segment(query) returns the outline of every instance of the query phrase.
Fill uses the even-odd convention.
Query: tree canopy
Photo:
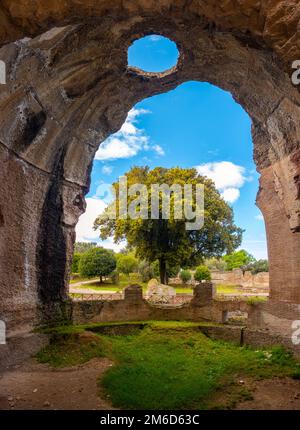
[[[117,270],[120,272],[128,275],[138,270],[139,261],[133,256],[135,255],[126,254],[128,255],[124,254],[121,253],[116,256],[117,260]]]
[[[228,270],[232,270],[237,268],[241,268],[245,267],[254,262],[255,262],[255,258],[245,250],[240,250],[228,255],[224,255],[223,259],[226,263],[227,267],[225,268]]]
[[[148,192],[147,210],[149,215],[149,219],[125,217],[120,217],[119,202],[120,198],[119,183],[114,183],[116,198],[96,220],[94,228],[99,229],[102,241],[113,235],[116,243],[126,239],[129,245],[135,248],[137,257],[152,262],[159,259],[161,283],[167,283],[166,269],[167,265],[173,267],[179,264],[183,267],[187,265],[198,264],[205,258],[222,256],[225,252],[230,254],[240,245],[243,231],[234,224],[232,208],[227,204],[216,189],[214,183],[207,178],[199,175],[195,169],[184,169],[177,167],[169,169],[158,167],[151,170],[147,167],[133,167],[126,175],[128,186],[135,184],[144,184]],[[182,185],[191,184],[194,188],[198,184],[204,184],[204,224],[202,228],[193,230],[186,230],[187,218],[175,219],[175,198],[172,192],[170,196],[170,213],[168,219],[162,219],[163,207],[160,199],[159,206],[159,219],[150,219],[152,184]],[[128,197],[127,205],[129,207],[138,195]],[[191,203],[193,210],[197,209],[195,196],[193,190],[193,199]],[[112,210],[117,207],[119,211],[114,220],[111,216]],[[183,197],[180,203],[183,207],[186,203]]]
[[[91,277],[96,276],[100,277],[100,281],[102,282],[103,276],[107,276],[111,274],[115,270],[116,266],[116,258],[113,251],[99,247],[93,247],[81,256],[79,264],[79,272],[82,277]]]

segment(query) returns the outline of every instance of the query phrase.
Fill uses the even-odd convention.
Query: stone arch
[[[296,54],[298,8],[288,9],[285,1],[277,2],[277,7],[267,9],[250,0],[248,8],[241,6],[227,10],[228,2],[210,2],[210,6],[199,6],[198,2],[156,2],[152,1],[122,2],[96,2],[76,2],[76,13],[72,10],[73,0],[61,5],[55,0],[47,7],[39,0],[34,3],[41,15],[34,13],[31,2],[6,1],[0,10],[3,23],[1,57],[7,65],[7,85],[0,87],[0,198],[1,218],[0,261],[2,277],[0,283],[2,300],[0,317],[5,319],[8,329],[13,331],[42,321],[68,318],[69,309],[66,298],[70,261],[73,249],[75,225],[85,208],[84,196],[89,189],[89,177],[95,152],[102,141],[122,125],[130,108],[143,98],[167,91],[188,80],[207,81],[231,93],[250,115],[253,124],[254,158],[261,176],[258,204],[265,218],[269,248],[272,300],[300,304],[300,240],[299,172],[300,166],[300,97],[287,72],[290,59]],[[133,40],[150,33],[161,34],[175,41],[180,51],[180,58],[176,67],[165,73],[146,73],[127,67],[127,48]],[[285,32],[276,26],[278,10],[292,22]],[[30,35],[34,38],[19,38]]]

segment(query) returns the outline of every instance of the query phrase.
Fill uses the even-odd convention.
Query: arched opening
[[[169,39],[163,36],[154,34],[135,40],[128,50],[128,66],[138,69],[144,72],[157,73],[166,72],[172,69],[177,65],[179,54],[176,44]]]
[[[210,84],[195,82],[185,82],[172,91],[143,100],[133,107],[121,129],[103,142],[97,151],[92,171],[90,193],[86,196],[87,208],[86,213],[81,217],[77,226],[77,242],[92,242],[109,249],[113,249],[116,253],[125,248],[126,243],[115,244],[112,237],[103,242],[99,237],[100,232],[93,229],[94,221],[109,202],[105,194],[112,183],[129,171],[132,166],[147,166],[151,169],[158,167],[169,168],[177,166],[183,168],[196,168],[201,175],[207,176],[214,181],[218,190],[227,203],[233,208],[236,225],[244,229],[243,241],[239,249],[244,249],[257,260],[267,260],[267,248],[263,218],[255,203],[259,178],[253,159],[253,145],[251,133],[251,120],[245,111],[235,102],[230,94]],[[230,298],[237,295],[242,298],[267,295],[268,275],[264,274],[266,282],[251,275],[249,266],[246,275],[242,270],[226,271],[226,264],[222,260],[219,264],[210,262],[214,282],[218,284],[220,296]],[[99,299],[113,299],[111,293],[115,291],[121,293],[122,289],[131,282],[123,273],[119,283],[109,280],[102,286],[96,278],[89,283],[79,285],[75,278],[70,285],[71,297],[78,297],[79,292],[84,297]],[[173,274],[170,284],[175,283],[178,297],[186,292],[186,298],[192,297],[193,291],[191,287],[184,289]],[[138,277],[133,279],[143,284],[145,296],[147,293],[147,282]],[[223,264],[223,273],[219,268]]]
[[[187,81],[208,82],[230,92],[251,118],[255,163],[261,176],[258,203],[265,218],[270,262],[271,296],[274,306],[269,308],[265,320],[272,327],[270,315],[278,315],[285,305],[287,321],[296,313],[300,298],[299,281],[300,277],[299,204],[299,91],[293,85],[287,72],[292,50],[280,49],[292,38],[294,26],[290,26],[280,45],[277,40],[265,36],[269,23],[262,30],[259,23],[251,25],[245,22],[245,14],[241,10],[220,12],[217,22],[222,24],[221,31],[212,18],[215,14],[214,9],[203,10],[203,4],[196,10],[179,6],[175,10],[163,7],[156,5],[141,17],[136,5],[124,14],[117,6],[114,20],[99,6],[96,20],[86,21],[88,11],[81,9],[65,21],[66,10],[58,16],[54,10],[51,20],[44,19],[43,25],[29,28],[26,21],[13,32],[9,30],[14,21],[8,21],[2,40],[6,43],[28,34],[34,36],[1,48],[1,54],[7,65],[7,85],[1,87],[1,154],[0,185],[1,273],[6,273],[1,283],[2,304],[1,311],[9,331],[31,326],[47,319],[54,320],[68,317],[67,297],[68,277],[73,247],[75,226],[85,207],[85,194],[89,191],[92,162],[100,144],[122,126],[129,111],[141,100],[173,89]],[[181,54],[178,65],[168,73],[143,73],[127,67],[127,49],[134,40],[143,36],[149,34],[163,34],[176,42]],[[59,25],[71,24],[66,27],[49,28],[49,22]],[[35,37],[37,29],[50,30],[45,34]],[[82,13],[82,24],[78,26],[78,18]],[[11,190],[10,200],[6,198],[7,190]],[[265,17],[273,11],[263,11]]]

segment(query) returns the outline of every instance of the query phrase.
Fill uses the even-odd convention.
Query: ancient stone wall
[[[0,87],[0,318],[6,322],[8,331],[15,332],[42,322],[63,320],[70,318],[70,309],[66,301],[70,263],[78,218],[85,210],[84,196],[88,192],[92,162],[96,151],[103,140],[121,127],[129,110],[140,100],[172,89],[188,80],[209,82],[231,93],[251,117],[255,161],[261,177],[258,204],[264,214],[269,250],[271,299],[284,303],[300,304],[300,201],[299,197],[300,103],[299,91],[291,82],[292,62],[300,58],[299,29],[300,8],[297,0],[260,1],[214,0],[209,1],[129,0],[69,0],[62,2],[58,0],[2,0],[0,7],[0,57],[7,65],[7,84]],[[165,73],[151,74],[127,67],[127,49],[134,40],[149,33],[159,33],[177,42],[180,53],[178,65]]]
[[[230,326],[209,325],[200,329],[210,337],[254,346],[275,345],[283,345],[300,357],[300,347],[292,342],[293,329],[292,324],[299,316],[299,305],[290,304],[283,307],[281,303],[271,302],[261,303],[257,302],[249,303],[245,301],[231,300],[214,301],[213,294],[214,288],[212,283],[205,283],[195,287],[193,299],[188,303],[180,306],[152,305],[143,298],[142,288],[134,285],[127,288],[124,293],[124,300],[104,301],[73,301],[73,307],[72,320],[74,324],[83,324],[125,321],[161,321],[165,320],[184,321],[226,323],[229,313],[240,312],[247,315],[246,322],[241,326]]]
[[[269,286],[269,272],[264,272],[253,274],[249,271],[245,271],[245,272],[240,269],[236,269],[231,271],[212,271],[211,273],[213,282],[220,285],[237,285],[246,288],[253,288],[265,290],[268,290]]]
[[[246,312],[252,308],[246,302],[230,301],[219,301],[213,300],[213,283],[203,283],[195,287],[193,297],[190,303],[177,306],[159,305],[153,305],[143,298],[142,288],[138,286],[133,286],[127,287],[124,291],[124,300],[100,301],[73,301],[72,320],[74,324],[81,324],[102,322],[125,321],[169,320],[204,321],[226,322],[226,317],[228,312],[238,310]]]

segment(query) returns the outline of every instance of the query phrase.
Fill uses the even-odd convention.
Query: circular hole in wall
[[[176,43],[167,38],[160,35],[153,34],[153,35],[146,36],[135,41],[128,49],[128,66],[137,68],[145,72],[159,73],[167,71],[177,65],[179,53]]]

